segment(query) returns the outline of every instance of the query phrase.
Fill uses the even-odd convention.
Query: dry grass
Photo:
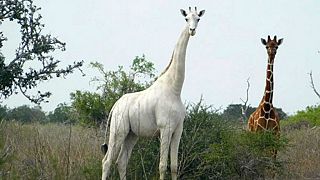
[[[289,139],[290,145],[287,149],[287,151],[282,154],[280,154],[280,158],[285,161],[285,168],[287,172],[286,177],[290,179],[292,178],[297,179],[295,178],[304,179],[320,179],[320,127],[316,127],[312,128],[303,128],[299,130],[294,130],[286,132],[285,136]]]
[[[6,137],[6,146],[11,148],[13,159],[3,165],[3,169],[1,170],[0,179],[99,179],[101,172],[101,163],[102,155],[100,152],[100,145],[103,139],[95,129],[92,129],[74,126],[70,130],[70,126],[66,125],[50,124],[42,125],[38,124],[24,125],[17,123],[6,123],[3,128],[3,132]]]
[[[101,160],[103,157],[100,151],[100,144],[103,142],[102,133],[95,129],[87,128],[76,126],[72,126],[70,135],[70,125],[46,124],[29,124],[23,125],[19,123],[10,122],[1,124],[0,129],[0,136],[4,137],[5,145],[0,146],[0,179],[77,179],[100,179],[101,173]],[[281,152],[278,157],[284,162],[284,173],[279,175],[279,179],[320,179],[320,127],[316,128],[306,128],[298,130],[291,130],[283,133],[289,140],[290,145],[285,152]],[[1,165],[1,157],[5,152],[8,158]],[[118,173],[114,171],[113,175]],[[139,162],[131,162],[134,164]]]

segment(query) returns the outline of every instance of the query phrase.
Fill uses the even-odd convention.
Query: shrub
[[[311,107],[307,107],[306,110],[299,111],[294,115],[289,117],[288,119],[281,121],[281,125],[285,126],[283,127],[290,126],[300,123],[302,121],[306,122],[312,126],[320,126],[320,106],[309,106]],[[304,122],[303,124],[305,124]]]
[[[205,164],[203,156],[209,149],[211,144],[217,142],[221,142],[221,132],[225,129],[231,125],[229,121],[225,121],[222,116],[218,114],[216,110],[210,106],[202,104],[202,99],[198,104],[192,104],[187,107],[187,113],[184,124],[184,128],[181,139],[180,143],[179,156],[179,170],[178,174],[181,179],[203,179],[207,178],[207,173],[205,167],[209,164]]]
[[[205,156],[206,164],[211,165],[206,168],[207,175],[211,178],[216,179],[228,179],[237,178],[252,179],[266,178],[267,172],[277,173],[281,172],[282,163],[280,160],[272,158],[272,151],[275,149],[279,151],[286,147],[287,140],[281,136],[279,140],[272,132],[254,133],[244,131],[235,129],[230,129],[228,130],[224,130],[221,134],[221,141],[213,144],[212,143],[210,151]]]

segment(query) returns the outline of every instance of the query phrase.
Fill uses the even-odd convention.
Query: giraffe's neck
[[[266,83],[265,89],[264,96],[262,100],[265,104],[266,103],[272,104],[273,94],[274,81],[273,80],[273,67],[274,57],[269,57],[268,62],[267,68]]]
[[[186,26],[180,36],[173,52],[172,58],[170,63],[165,72],[161,75],[161,79],[164,81],[167,86],[168,87],[172,88],[172,90],[175,94],[180,95],[181,93],[182,88],[184,80],[185,72],[185,63],[186,51],[188,43],[190,36],[188,30],[188,26]]]

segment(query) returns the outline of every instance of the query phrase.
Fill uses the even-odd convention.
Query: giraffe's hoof
[[[104,155],[107,153],[108,145],[107,147],[107,143],[106,145],[105,143],[101,145],[101,150]]]

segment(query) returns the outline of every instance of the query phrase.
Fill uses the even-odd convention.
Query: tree
[[[241,119],[244,125],[248,120],[248,112],[247,114],[248,109],[250,106],[250,104],[248,104],[249,96],[250,83],[249,80],[251,78],[248,78],[246,82],[247,82],[246,97],[244,101],[241,97],[240,100],[241,100],[243,104],[241,108],[241,112],[242,116]]]
[[[187,113],[184,122],[184,129],[181,138],[179,149],[179,170],[178,174],[180,179],[207,179],[203,156],[208,151],[211,144],[215,142],[220,141],[220,137],[221,131],[225,130],[225,127],[229,126],[231,121],[225,121],[219,113],[218,115],[218,109],[215,109],[211,106],[205,105],[201,96],[200,102],[195,103],[187,105]]]
[[[0,104],[0,121],[6,117],[8,109],[6,106],[1,106]]]
[[[35,94],[30,94],[29,89],[35,89],[39,83],[46,81],[55,77],[65,76],[74,72],[75,69],[79,69],[82,72],[80,68],[84,62],[75,62],[71,65],[69,65],[63,69],[58,69],[59,60],[57,60],[53,57],[53,53],[57,50],[64,51],[66,44],[48,34],[43,34],[42,31],[44,26],[41,22],[42,17],[39,12],[40,8],[34,5],[33,0],[0,0],[0,26],[5,21],[15,22],[20,26],[21,40],[19,46],[16,50],[15,57],[7,61],[1,50],[3,43],[8,40],[1,31],[0,34],[0,99],[7,98],[13,94],[20,92],[28,99],[32,102],[37,104],[44,101],[51,96],[51,92],[41,92],[39,91]]]
[[[105,71],[102,64],[97,62],[91,63],[91,66],[96,69],[101,73],[102,77],[96,77],[91,80],[94,82],[98,82],[99,84],[97,90],[102,90],[102,96],[106,99],[107,103],[107,107],[106,108],[108,112],[112,107],[115,102],[123,95],[127,93],[135,92],[140,91],[145,89],[151,85],[155,76],[155,71],[153,63],[146,60],[145,55],[141,57],[136,56],[132,63],[128,72],[124,70],[123,66],[118,66],[118,70],[114,71]]]
[[[9,110],[5,119],[10,120],[14,120],[25,123],[38,122],[42,122],[46,120],[46,116],[44,112],[41,109],[41,107],[37,106],[30,108],[29,106],[25,105],[24,105],[13,109]]]
[[[95,122],[95,124],[100,124],[107,116],[115,102],[123,95],[127,93],[135,92],[143,90],[151,85],[155,76],[154,72],[155,70],[153,66],[155,65],[151,62],[147,61],[144,55],[140,57],[136,56],[131,65],[129,71],[124,70],[123,66],[118,66],[118,70],[112,71],[106,71],[101,63],[95,62],[91,62],[91,67],[98,70],[102,76],[93,78],[92,81],[98,83],[97,90],[101,90],[102,94],[96,93],[76,91],[75,93],[71,93],[72,106],[76,111],[81,121],[87,123],[91,122]]]
[[[225,119],[235,121],[239,121],[240,121],[240,119],[243,124],[244,122],[242,118],[243,118],[243,105],[241,104],[230,104],[223,112],[223,114],[222,114]],[[250,107],[252,106],[247,106],[246,109],[247,109],[245,113],[246,113],[245,116],[247,117],[254,112],[256,108]]]
[[[106,102],[105,100],[100,94],[96,93],[86,92],[76,91],[75,93],[71,93],[72,106],[76,111],[77,117],[76,119],[83,124],[88,124],[97,125],[101,123],[102,121],[106,116],[105,108],[106,106]]]
[[[53,112],[49,112],[48,117],[49,122],[60,123],[71,122],[73,121],[72,114],[73,114],[72,107],[67,105],[63,103],[62,103],[58,105]]]

